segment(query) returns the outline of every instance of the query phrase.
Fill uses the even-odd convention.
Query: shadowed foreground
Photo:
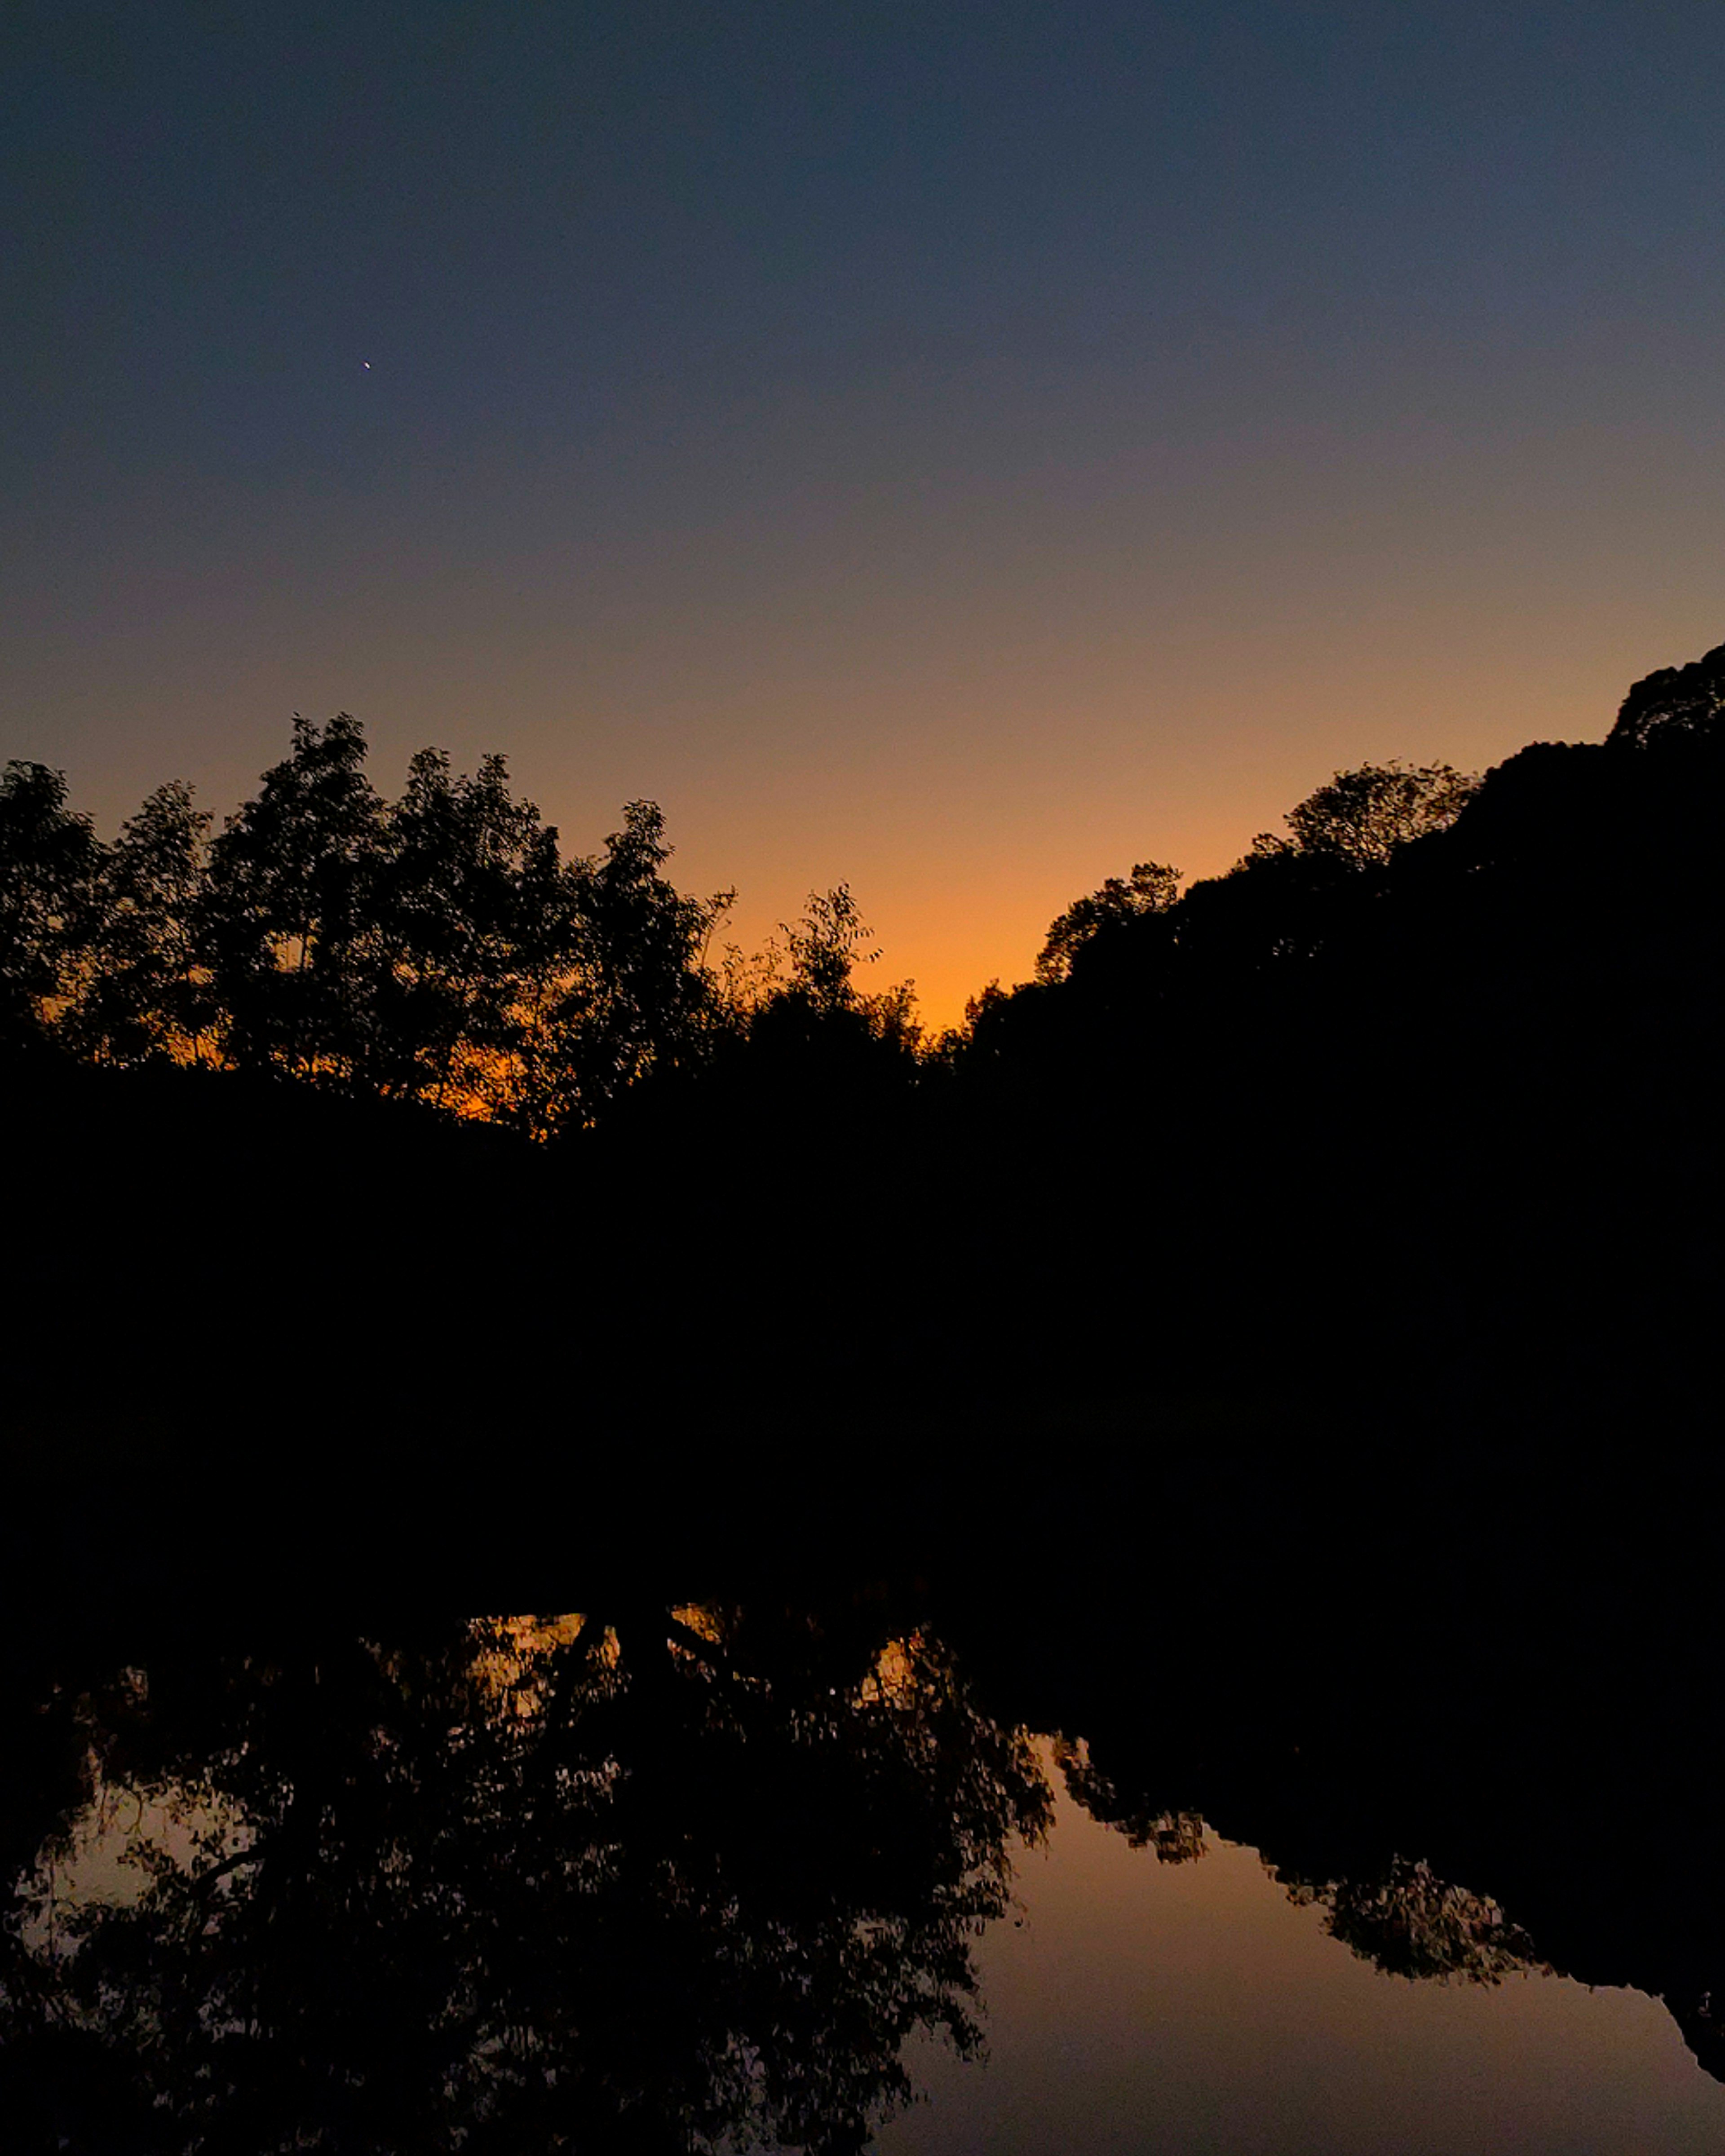
[[[9,1144],[8,1716],[4,2071],[42,2148],[696,2148],[752,2121],[796,2146],[854,2149],[896,2094],[898,2042],[918,2026],[969,2041],[968,1938],[1003,1903],[1012,1835],[1035,1830],[1047,1799],[1023,1732],[1057,1734],[1073,1792],[1099,1816],[1177,1856],[1200,1817],[1257,1848],[1358,1952],[1403,1973],[1487,1977],[1525,1958],[1662,1996],[1709,2071],[1725,2066],[1708,1702],[1718,1633],[1720,743],[1720,654],[1637,686],[1609,742],[1530,747],[1484,780],[1384,770],[1315,795],[1232,874],[1179,896],[1151,863],[1055,922],[1037,981],[992,998],[933,1055],[851,995],[840,942],[698,1056],[666,1056],[548,1139],[305,1069],[91,1059],[39,1026],[0,1065]],[[162,1856],[141,1890],[44,1938],[43,1851],[76,1874],[105,1789],[148,1820]],[[474,1611],[574,1607],[582,1627],[476,1634]]]
[[[1200,1859],[1204,1825],[1249,1843],[1355,1953],[1394,1975],[1486,1984],[1530,1965],[1662,1995],[1708,2070],[1725,2073],[1716,2001],[1725,1960],[1708,1748],[1668,1640],[1620,1625],[1607,1645],[1578,1608],[1521,1625],[1512,1651],[1414,1613],[1394,1649],[1275,1633],[1212,1638],[1204,1599],[1047,1565],[1004,1597],[969,1586],[952,1614],[957,1647],[932,1627],[935,1589],[883,1586],[814,1609],[765,1598],[673,1605],[639,1593],[572,1618],[454,1622],[153,1625],[6,1658],[0,2090],[15,2146],[81,2150],[709,2148],[751,2130],[783,2147],[855,2150],[909,2093],[900,2047],[920,2030],[976,2050],[975,1940],[1008,1907],[1014,1851],[1046,1825],[1050,1792],[1025,1727],[1056,1732],[1055,1765],[1079,1803],[1161,1861]]]

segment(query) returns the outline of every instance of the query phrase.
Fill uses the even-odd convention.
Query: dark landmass
[[[854,974],[860,932],[842,893],[759,993],[725,987],[664,880],[662,850],[597,895],[590,863],[567,885],[565,999],[540,1055],[537,1106],[482,1059],[475,1105],[447,995],[418,1045],[411,1025],[336,1040],[381,974],[356,915],[315,993],[284,1003],[264,915],[198,908],[91,1017],[114,916],[52,911],[15,835],[0,913],[14,994],[3,1070],[8,1136],[9,1491],[7,1858],[19,1881],[87,1795],[93,1756],[120,1773],[202,1778],[285,1836],[217,1970],[184,1907],[113,1948],[144,1954],[188,2031],[213,1987],[264,1985],[261,2065],[235,2070],[272,2121],[285,2057],[316,2056],[381,2108],[339,2146],[395,2146],[432,2064],[421,2011],[441,1976],[416,1976],[367,2066],[334,2007],[320,2031],[294,1988],[331,1951],[334,1904],[295,1902],[293,1952],[277,1964],[247,1927],[306,1876],[284,1790],[324,1788],[330,1841],[374,1912],[355,1948],[355,2015],[419,1951],[427,1903],[379,1886],[401,1834],[435,1887],[453,1863],[486,1924],[523,1923],[518,2025],[567,2052],[572,2109],[613,2148],[690,2146],[771,2086],[768,2123],[811,2147],[850,2148],[891,2095],[896,2042],[966,2011],[963,1955],[941,1927],[998,1891],[1004,1841],[1042,1802],[1017,1733],[1058,1732],[1075,1794],[1163,1855],[1190,1849],[1199,1818],[1260,1850],[1358,1951],[1406,1973],[1488,1978],[1526,1958],[1666,1999],[1709,2070],[1725,2071],[1710,1666],[1723,1614],[1717,1550],[1722,650],[1638,685],[1601,745],[1536,745],[1481,782],[1440,771],[1344,773],[1289,817],[1290,834],[1181,896],[1171,871],[1144,863],[1051,927],[1034,981],[978,998],[965,1029],[922,1042],[901,998],[866,998]],[[474,1709],[468,1619],[480,1609],[597,1613],[574,1641],[547,1648],[564,1734],[493,1761],[503,1781],[645,1747],[643,1786],[727,1788],[703,1834],[737,1928],[716,1939],[644,1860],[608,1919],[614,1943],[680,1940],[633,2024],[639,2055],[584,2035],[614,2010],[559,1990],[595,1952],[595,1907],[552,1897],[543,1933],[509,1899],[494,1801],[439,1747]],[[752,1938],[830,1957],[819,1911],[840,1907],[896,1944],[856,1975],[837,1963],[793,2044],[752,2092],[721,2083],[726,2032],[788,2025]],[[136,2120],[155,2069],[120,1985],[102,2042],[118,2118]],[[490,2010],[464,2009],[440,2058],[454,2119],[478,2098]],[[633,976],[594,923],[630,888],[671,942]],[[15,1969],[6,2042],[36,2087],[95,2086],[86,2061],[50,2072]],[[903,1721],[882,1720],[870,1673],[888,1640],[922,1640]],[[971,1779],[917,1779],[931,1715]],[[904,1839],[890,1860],[869,1842],[845,1778]],[[511,2147],[551,2146],[551,2112],[506,2112]],[[222,966],[239,968],[245,1024],[223,1014]],[[294,967],[321,963],[316,920],[302,917]],[[609,1835],[586,1805],[567,1860]],[[783,1716],[826,1734],[788,1753]],[[674,1805],[632,1831],[691,1831]]]
[[[510,1522],[511,1548],[629,1563],[638,1549],[875,1548],[884,1533],[943,1551],[976,1526],[1181,1516],[1181,1533],[1228,1543],[1244,1520],[1395,1522],[1491,1517],[1515,1535],[1568,1510],[1666,1519],[1679,1537],[1709,1503],[1716,1410],[1721,917],[1716,851],[1725,736],[1696,706],[1685,669],[1661,726],[1641,684],[1609,742],[1526,749],[1477,786],[1385,768],[1316,796],[1233,873],[1176,899],[1148,873],[1056,922],[1038,981],[978,1000],[966,1032],[924,1050],[853,984],[854,924],[830,913],[788,984],[649,1057],[603,1112],[542,1137],[295,1067],[288,1046],[221,1070],[74,1055],[65,1025],[18,1030],[7,1065],[13,1422],[40,1570],[97,1594],[131,1569],[159,1589],[237,1557],[239,1577],[280,1592],[325,1562],[442,1578],[452,1548],[483,1566],[487,1516]]]

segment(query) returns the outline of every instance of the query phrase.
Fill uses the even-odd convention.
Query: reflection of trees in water
[[[51,1935],[43,1927],[42,1836],[15,1872],[0,2010],[7,2104],[51,2146],[173,2149],[694,2148],[757,2133],[792,2146],[853,2149],[909,2092],[899,2050],[919,2028],[976,2048],[972,1938],[1007,1902],[1011,1837],[1043,1830],[1048,1794],[1028,1743],[978,1712],[941,1650],[918,1634],[889,1646],[795,1622],[640,1607],[578,1622],[490,1624],[398,1647],[349,1640],[276,1658],[171,1662],[80,1704],[95,1782],[42,1778],[38,1824],[55,1806],[59,1892]],[[91,1872],[90,1807],[123,1787],[139,1800],[126,1894]]]
[[[1322,1907],[1329,1933],[1385,1973],[1404,1977],[1496,1984],[1507,1974],[1538,1966],[1530,1939],[1493,1902],[1437,1876],[1427,1863],[1396,1856],[1382,1863],[1363,1857],[1358,1872],[1341,1878],[1266,1857],[1266,1868],[1297,1906]],[[1096,1764],[1086,1743],[1060,1737],[1055,1742],[1055,1756],[1073,1799],[1096,1820],[1122,1832],[1134,1848],[1151,1850],[1161,1862],[1189,1862],[1206,1854],[1203,1814],[1168,1805],[1153,1787],[1141,1787],[1136,1777],[1117,1780]]]
[[[1377,1873],[1351,1880],[1304,1880],[1281,1866],[1271,1869],[1297,1906],[1322,1906],[1328,1933],[1384,1972],[1408,1978],[1495,1984],[1507,1974],[1539,1966],[1529,1938],[1493,1902],[1436,1876],[1427,1864],[1398,1856]]]
[[[942,2033],[963,2053],[978,2046],[973,1942],[1007,1906],[1012,1840],[1045,1828],[1050,1789],[1019,1722],[1055,1701],[978,1703],[947,1651],[924,1631],[894,1636],[865,1607],[823,1618],[631,1602],[581,1618],[500,1620],[388,1643],[329,1638],[275,1655],[167,1656],[85,1693],[15,1699],[1,1733],[0,1856],[11,1891],[0,1925],[0,2109],[15,2146],[105,2151],[701,2149],[750,2143],[851,2150],[910,2092],[900,2053],[912,2032]],[[1261,1849],[1271,1876],[1358,1955],[1397,1976],[1488,1984],[1543,1963],[1500,1905],[1394,1851],[1414,1815],[1361,1794],[1357,1749],[1300,1774],[1275,1744],[1229,1752],[1214,1729],[1163,1723],[1111,1677],[1085,1707],[1096,1743],[1056,1738],[1051,1756],[1079,1804],[1163,1863],[1203,1857],[1208,1815]],[[1717,2056],[1706,1928],[1686,1961],[1658,1928],[1630,1954],[1589,1901],[1562,1936],[1568,1900],[1532,1889],[1513,1835],[1484,1866],[1560,1969],[1665,1994],[1704,2063]]]
[[[1166,1808],[1143,1793],[1122,1788],[1095,1765],[1086,1743],[1062,1736],[1054,1739],[1054,1756],[1074,1799],[1097,1821],[1121,1830],[1132,1848],[1153,1850],[1159,1862],[1176,1863],[1193,1861],[1206,1854],[1203,1819],[1198,1813]]]

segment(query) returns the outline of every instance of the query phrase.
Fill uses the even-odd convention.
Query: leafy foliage
[[[1604,751],[1531,749],[1481,781],[1447,764],[1369,763],[1337,773],[1287,813],[1283,834],[1261,834],[1232,870],[1182,890],[1178,870],[1150,860],[1078,897],[1050,923],[1029,982],[983,990],[958,1029],[925,1043],[911,982],[865,993],[859,976],[880,954],[848,885],[817,893],[762,953],[711,947],[735,894],[696,898],[676,889],[661,810],[634,800],[597,858],[567,857],[534,803],[514,796],[501,757],[459,776],[441,752],[422,751],[393,803],[372,789],[362,728],[345,713],[321,726],[296,718],[290,751],[215,837],[183,784],[161,788],[106,848],[66,805],[64,778],[39,765],[11,765],[0,789],[0,1026],[12,1041],[50,1039],[93,1060],[126,1064],[195,1060],[488,1119],[539,1138],[608,1122],[629,1096],[683,1101],[697,1079],[721,1116],[752,1090],[773,1117],[799,1092],[813,1103],[906,1095],[921,1082],[1141,1053],[1168,1029],[1240,1022],[1254,997],[1310,998],[1309,968],[1330,980],[1376,963],[1387,923],[1427,919],[1430,892],[1481,866],[1480,848],[1525,847],[1540,819],[1591,818],[1606,767],[1584,778],[1575,758],[1600,755],[1628,783],[1658,742],[1708,751],[1725,699],[1725,645],[1687,668],[1660,670],[1632,688]]]
[[[1720,645],[1686,665],[1657,670],[1635,683],[1626,694],[1609,739],[1611,745],[1643,747],[1662,739],[1713,731],[1725,710],[1725,645]]]
[[[1178,870],[1147,861],[1134,865],[1128,879],[1109,878],[1097,891],[1077,900],[1051,924],[1034,968],[1036,980],[1048,984],[1069,976],[1076,953],[1105,929],[1146,916],[1167,914],[1177,902],[1180,877]]]
[[[663,812],[652,802],[627,803],[623,829],[609,835],[602,860],[574,864],[566,875],[567,911],[542,913],[537,997],[523,1039],[521,1086],[513,1113],[533,1129],[593,1122],[649,1072],[697,1055],[716,1015],[715,983],[704,963],[711,931],[732,901],[728,893],[703,901],[680,894],[662,871],[673,850],[665,839]]]
[[[195,807],[191,788],[182,782],[170,782],[151,794],[102,855],[95,883],[93,915],[84,950],[85,984],[65,1022],[68,1037],[97,1060],[126,1065],[199,1056],[211,1019],[208,972],[201,962],[198,915],[204,891],[211,816]]]
[[[1290,811],[1285,820],[1293,835],[1290,842],[1264,834],[1255,842],[1254,852],[1270,855],[1289,846],[1305,855],[1327,858],[1357,870],[1384,867],[1401,848],[1429,834],[1449,828],[1477,789],[1481,781],[1446,764],[1409,767],[1394,760],[1386,764],[1368,764],[1339,773]]]
[[[12,761],[0,775],[0,1042],[28,1039],[45,1018],[53,1019],[74,990],[100,857],[90,819],[67,809],[65,777],[39,763]]]
[[[367,910],[384,813],[365,773],[366,743],[358,722],[341,713],[324,728],[296,716],[291,754],[264,774],[259,794],[231,818],[213,843],[201,928],[223,1050],[236,1068],[354,1082],[365,1064]]]
[[[1326,1928],[1360,1957],[1391,1975],[1493,1986],[1507,1975],[1539,1966],[1529,1938],[1493,1901],[1437,1877],[1426,1862],[1396,1856],[1381,1874],[1360,1879],[1307,1881],[1281,1870],[1277,1873],[1296,1906],[1320,1906],[1326,1912]]]
[[[782,924],[789,956],[789,990],[822,1015],[855,1007],[856,997],[852,975],[858,963],[873,963],[880,954],[864,948],[874,938],[846,885],[826,893],[811,893],[802,918],[795,924]]]
[[[13,1042],[50,1040],[90,1060],[121,1065],[197,1061],[496,1120],[537,1137],[595,1122],[649,1071],[698,1060],[750,1015],[707,960],[708,941],[733,895],[701,900],[681,895],[663,872],[671,851],[656,804],[634,801],[599,860],[566,859],[534,803],[514,796],[504,759],[490,756],[469,777],[431,748],[413,757],[400,799],[386,803],[370,783],[363,728],[343,713],[323,726],[296,717],[290,751],[211,841],[211,819],[180,781],[159,788],[105,848],[66,803],[64,778],[39,765],[12,764],[0,785],[0,1019]]]
[[[811,1624],[633,1602],[574,1618],[492,1620],[391,1641],[329,1638],[283,1656],[194,1656],[75,1705],[100,1761],[51,1792],[66,1808],[8,1883],[14,1917],[0,1975],[0,2100],[29,2119],[55,2090],[85,2133],[100,2101],[119,2145],[179,2151],[695,2148],[762,2144],[855,2152],[911,2090],[901,2050],[918,2030],[977,2049],[972,1938],[1008,1903],[1012,1840],[1042,1834],[1049,1793],[1029,1741],[979,1712],[944,1651],[927,1637],[830,1636]],[[78,1890],[80,1827],[119,1814],[132,1885],[122,1896]]]

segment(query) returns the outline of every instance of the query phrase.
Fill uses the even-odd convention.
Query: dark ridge
[[[1593,1461],[1632,1491],[1624,1519],[1686,1537],[1716,1450],[1721,932],[1716,842],[1725,767],[1720,729],[1670,726],[1643,747],[1537,744],[1495,769],[1446,822],[1370,856],[1278,841],[1174,902],[1147,870],[1143,911],[1098,910],[1063,949],[1064,973],[984,1002],[966,1034],[919,1057],[851,992],[845,919],[818,948],[805,982],[634,1081],[601,1119],[557,1141],[277,1073],[90,1065],[49,1040],[19,1044],[3,1070],[11,1198],[8,1413],[26,1544],[12,1590],[103,1599],[439,1589],[489,1603],[573,1561],[629,1568],[644,1552],[747,1565],[791,1548],[810,1571],[863,1554],[896,1566],[1007,1532],[1026,1503],[1060,1532],[1108,1540],[1117,1516],[1178,1507],[1200,1548],[1225,1550],[1246,1520],[1425,1521],[1432,1545],[1483,1511],[1525,1525],[1599,1503]]]

